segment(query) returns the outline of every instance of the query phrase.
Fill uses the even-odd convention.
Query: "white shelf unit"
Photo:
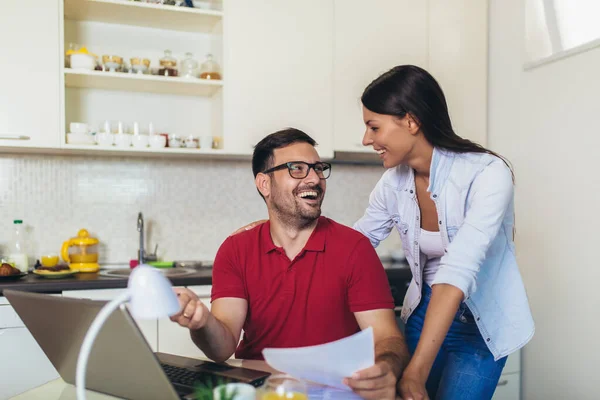
[[[145,92],[152,93],[182,95],[187,96],[211,96],[221,89],[223,82],[219,80],[204,80],[197,78],[168,77],[142,74],[134,74],[118,72],[110,72],[77,70],[65,68],[65,83],[66,87],[78,88],[89,88],[120,91]]]
[[[122,147],[114,146],[106,147],[95,145],[88,145],[66,144],[61,148],[74,154],[99,154],[113,156],[134,156],[155,155],[168,157],[171,156],[175,157],[188,156],[199,156],[203,158],[208,158],[247,159],[248,155],[244,153],[237,153],[220,149],[183,148],[148,148]]]
[[[220,21],[223,15],[222,11],[182,7],[145,3],[129,0],[65,0],[64,7],[65,18],[75,20],[103,22],[107,23],[129,25],[187,32],[211,32]]]
[[[205,136],[221,137],[221,146],[225,145],[223,130],[223,81],[118,72],[93,71],[62,68],[64,108],[63,131],[68,133],[70,122],[83,122],[89,124],[95,132],[102,128],[104,121],[110,121],[114,132],[118,122],[122,122],[126,132],[131,133],[133,123],[138,122],[142,133],[146,133],[151,122],[154,126],[155,132],[173,134],[183,137],[194,136],[198,138]],[[156,70],[165,50],[169,49],[177,60],[179,70],[186,53],[190,52],[199,65],[203,62],[205,54],[211,53],[219,64],[223,66],[223,12],[219,10],[209,10],[144,3],[127,0],[63,0],[62,41],[67,49],[69,42],[84,46],[101,61],[103,55],[119,55],[127,65],[132,57],[149,58],[151,69]],[[155,154],[163,152],[167,154],[219,154],[218,150],[194,149],[166,149],[104,148],[97,146],[74,146],[67,143],[63,134],[61,148],[75,152],[97,152],[101,154]]]

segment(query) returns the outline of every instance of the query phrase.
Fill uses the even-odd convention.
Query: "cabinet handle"
[[[20,135],[0,135],[0,140],[28,140],[32,139],[28,136]]]
[[[508,384],[508,380],[501,380],[503,381],[499,381],[497,385],[498,386],[504,386]]]

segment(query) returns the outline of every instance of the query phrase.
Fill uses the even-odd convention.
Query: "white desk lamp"
[[[129,278],[126,292],[107,303],[100,311],[90,326],[84,339],[78,357],[76,371],[76,394],[77,400],[85,400],[85,383],[87,364],[93,344],[101,328],[111,314],[123,303],[130,302],[130,313],[137,319],[156,319],[173,315],[179,311],[179,304],[170,282],[164,275],[154,268],[146,265],[140,265],[133,270]]]

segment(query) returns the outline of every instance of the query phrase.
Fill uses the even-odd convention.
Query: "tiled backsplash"
[[[102,263],[124,263],[136,257],[139,239],[136,227],[138,211],[144,212],[146,232],[146,248],[152,250],[157,242],[159,257],[166,260],[212,259],[223,240],[235,229],[249,222],[266,217],[266,206],[256,191],[249,161],[190,160],[34,155],[0,155],[0,245],[4,254],[12,239],[12,220],[23,219],[28,233],[28,253],[32,263],[43,252],[58,252],[63,241],[76,235],[79,229],[85,228],[101,240],[100,257]],[[370,192],[383,172],[383,167],[367,166],[334,165],[323,209],[323,214],[349,226],[363,214]],[[377,251],[384,252],[399,245],[398,235],[394,233]]]

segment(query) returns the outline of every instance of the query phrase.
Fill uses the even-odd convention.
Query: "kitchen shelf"
[[[114,146],[108,147],[93,145],[62,144],[62,151],[75,154],[100,155],[129,156],[137,157],[141,156],[152,157],[194,157],[236,160],[241,159],[249,159],[249,154],[235,153],[228,152],[222,149],[202,149],[198,148],[194,149],[188,148],[152,148],[118,147]]]
[[[145,3],[129,0],[65,0],[64,7],[65,19],[101,22],[145,27],[190,32],[212,32],[213,28],[222,20],[223,13],[220,11]]]
[[[196,78],[167,77],[154,75],[133,74],[118,72],[90,71],[86,70],[76,70],[65,68],[65,83],[66,87],[82,88],[91,88],[109,90],[143,92],[192,96],[211,96],[221,89],[223,85],[223,81],[219,80],[203,80]]]

